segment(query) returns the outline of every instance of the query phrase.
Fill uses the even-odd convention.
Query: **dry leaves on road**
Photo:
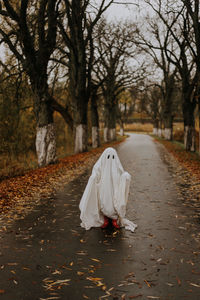
[[[64,159],[59,159],[58,163],[54,164],[27,172],[25,175],[11,178],[3,180],[0,184],[0,213],[8,211],[12,206],[20,204],[20,209],[22,210],[29,205],[29,199],[35,197],[37,198],[48,197],[54,193],[65,184],[71,181],[77,176],[81,174],[97,160],[98,156],[102,153],[105,148],[110,146],[114,146],[124,140],[122,139],[118,141],[111,144],[106,144],[99,148],[92,150],[88,152],[77,154],[63,158]]]

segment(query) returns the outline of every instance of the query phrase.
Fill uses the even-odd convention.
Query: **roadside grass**
[[[176,141],[167,141],[161,138],[159,138],[155,136],[153,136],[155,140],[156,141],[164,145],[166,148],[175,158],[183,167],[187,169],[187,170],[191,175],[196,177],[199,181],[200,183],[200,155],[196,152],[190,152],[185,150],[184,147],[183,143]]]
[[[126,131],[130,131],[144,133],[151,133],[153,130],[153,125],[150,123],[134,123],[130,124],[125,124],[124,129]]]
[[[40,168],[37,168],[27,171],[24,170],[22,175],[19,175],[5,179],[0,182],[0,213],[7,212],[12,206],[19,207],[21,211],[26,207],[30,205],[30,199],[35,198],[33,199],[47,198],[49,197],[66,184],[71,181],[77,176],[83,173],[87,169],[94,164],[104,149],[108,147],[114,147],[125,140],[127,136],[118,136],[117,141],[110,143],[105,143],[100,147],[95,149],[91,149],[87,152],[65,156],[64,158],[60,158],[57,163]]]

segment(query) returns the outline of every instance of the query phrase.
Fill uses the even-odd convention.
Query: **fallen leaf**
[[[51,274],[55,275],[58,274],[62,274],[62,272],[58,270],[56,270]]]
[[[77,271],[77,274],[80,276],[84,275],[84,272]]]
[[[198,272],[194,270],[192,270],[192,273],[196,275],[200,275],[200,272]]]
[[[96,281],[94,282],[99,281],[103,280],[103,278],[98,278],[90,277],[85,278],[91,281]]]
[[[180,287],[181,285],[181,281],[177,276],[176,278],[177,282]]]
[[[92,258],[90,259],[96,262],[100,262],[98,263],[102,262],[100,260],[95,258]]]
[[[27,267],[23,267],[23,270],[31,270],[31,269]]]
[[[151,286],[150,283],[146,280],[144,280],[144,281],[150,289]]]
[[[87,255],[87,251],[80,251],[76,252],[76,254],[81,255]]]
[[[200,288],[200,285],[193,283],[191,283],[189,284],[195,287]]]
[[[171,283],[166,283],[167,285],[172,287],[173,286],[175,285]]]

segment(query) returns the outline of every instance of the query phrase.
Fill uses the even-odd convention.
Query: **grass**
[[[155,140],[163,144],[167,149],[175,158],[191,175],[196,177],[199,181],[200,183],[200,157],[199,153],[195,152],[191,152],[187,151],[184,149],[184,145],[182,143],[175,141],[167,141],[161,138],[155,137],[154,135]]]
[[[15,154],[10,155],[6,153],[0,156],[0,181],[4,180],[5,179],[22,175],[29,171],[34,170],[38,168],[36,153],[32,152],[27,153],[19,155],[13,155]],[[59,160],[70,156],[74,154],[73,150],[73,146],[69,143],[65,145],[60,144],[57,148],[57,156]],[[117,142],[120,142],[126,137],[122,137],[117,135]],[[101,137],[101,145],[106,145],[103,141],[103,137]],[[88,151],[91,151],[92,149],[91,145],[88,145]]]

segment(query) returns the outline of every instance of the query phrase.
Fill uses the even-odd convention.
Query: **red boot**
[[[117,219],[113,219],[112,221],[112,225],[117,229],[120,229],[120,227],[117,222]]]
[[[103,227],[103,229],[107,227],[109,223],[109,219],[105,216],[104,217],[104,223],[101,227],[102,229]]]

